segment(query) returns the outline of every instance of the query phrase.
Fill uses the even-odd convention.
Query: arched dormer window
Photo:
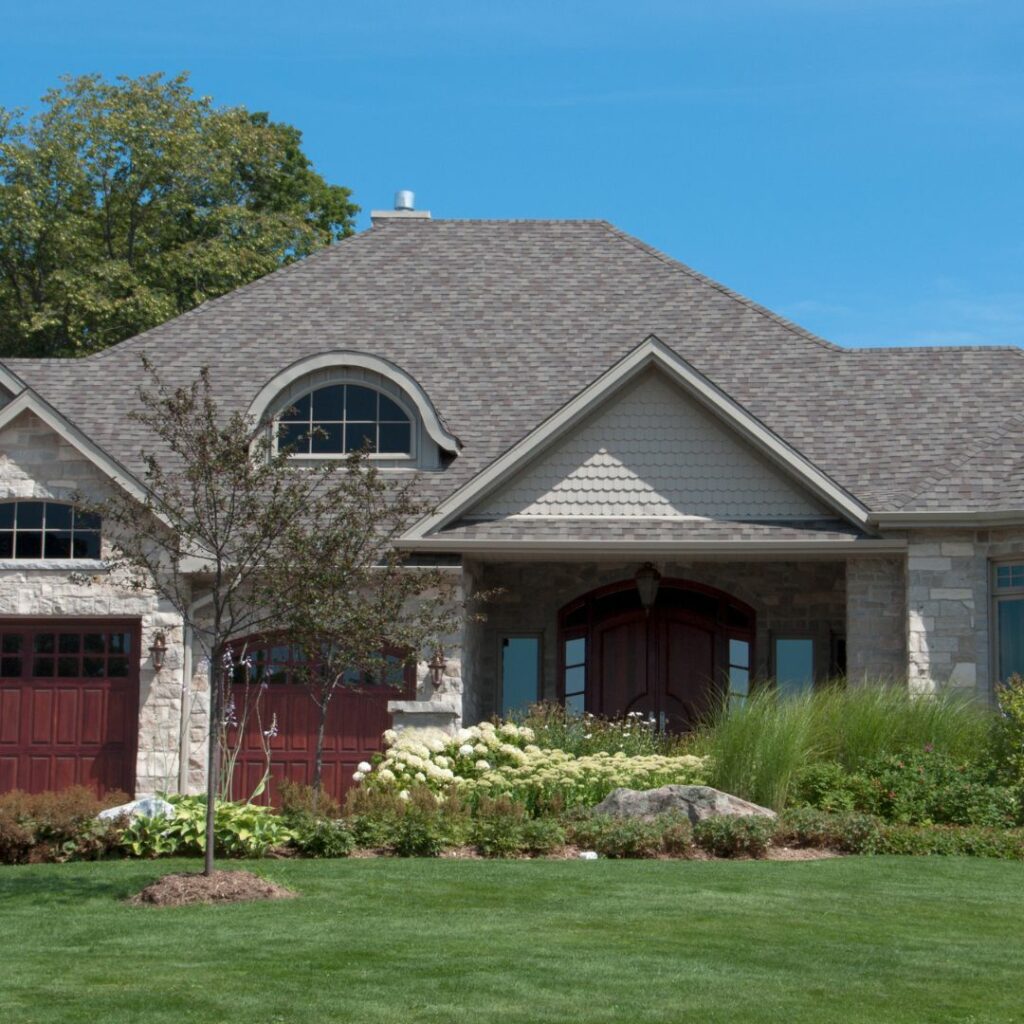
[[[278,445],[289,447],[297,455],[323,456],[344,454],[363,449],[375,454],[392,457],[408,457],[413,455],[412,417],[399,402],[376,388],[358,383],[335,383],[317,388],[299,397],[282,410],[278,418]]]
[[[101,555],[101,522],[98,516],[84,512],[67,503],[42,500],[16,500],[0,502],[0,559],[99,559]]]
[[[375,463],[382,468],[438,469],[461,448],[459,440],[446,428],[431,400],[418,381],[394,363],[357,351],[332,351],[304,357],[277,373],[262,387],[249,406],[249,416],[272,427],[277,445],[288,445],[296,459],[344,458],[347,453],[367,446]]]

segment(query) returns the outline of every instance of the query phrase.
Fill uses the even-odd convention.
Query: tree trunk
[[[210,699],[209,726],[209,744],[207,782],[206,838],[203,874],[208,876],[214,871],[215,820],[216,806],[220,785],[220,728],[223,711],[222,702],[222,679],[221,681],[223,651],[218,648],[212,652],[209,673]]]
[[[320,701],[319,706],[319,717],[315,753],[314,772],[312,786],[312,805],[314,813],[317,811],[322,784],[322,772],[323,752],[328,705],[328,701]]]

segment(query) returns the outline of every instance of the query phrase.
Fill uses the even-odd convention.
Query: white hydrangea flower
[[[410,794],[408,790],[404,789],[398,793],[399,798],[407,802],[410,798]]]
[[[354,772],[352,777],[354,781],[359,782],[363,780],[364,776],[364,772],[358,770]]]
[[[361,761],[357,766],[357,770],[361,773],[368,773],[372,771],[372,767],[371,764],[365,761]]]
[[[422,783],[426,782],[426,776],[421,770],[420,772],[416,772],[414,777],[416,781]]]
[[[478,769],[484,771],[489,770],[491,766],[486,760],[482,759],[476,761],[475,766]]]
[[[378,777],[381,781],[388,782],[395,782],[395,775],[389,768],[382,768],[378,773]]]
[[[464,743],[459,747],[458,752],[460,756],[471,756],[475,752],[473,746],[468,743]]]
[[[393,729],[388,729],[383,734],[383,740],[386,746],[390,746],[394,745],[398,737],[398,733]]]
[[[477,743],[473,749],[477,754],[482,755],[488,753],[488,748],[486,744],[482,743]]]

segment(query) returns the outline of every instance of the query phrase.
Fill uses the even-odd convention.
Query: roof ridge
[[[1024,414],[1009,415],[1000,429],[990,431],[967,446],[959,456],[949,460],[942,469],[928,474],[923,478],[919,487],[904,501],[897,507],[902,510],[940,483],[951,478],[971,461],[988,450],[996,443],[1008,435],[1015,428],[1024,427]]]
[[[822,338],[798,324],[783,317],[746,296],[697,271],[681,261],[655,248],[608,222],[603,223],[610,232],[625,242],[705,285],[713,288],[770,320],[787,330],[815,343],[828,350],[844,354],[853,350]]]

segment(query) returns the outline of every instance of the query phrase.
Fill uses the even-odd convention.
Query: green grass
[[[1000,1024],[1020,1020],[1024,864],[950,858],[852,858],[815,862],[613,862],[378,860],[260,862],[255,870],[302,893],[298,900],[277,903],[166,909],[129,907],[119,900],[163,872],[182,869],[183,862],[123,862],[0,868],[0,1020],[8,1024],[101,1021],[105,1024],[192,1022],[263,1024],[565,1022],[715,1022]]]

